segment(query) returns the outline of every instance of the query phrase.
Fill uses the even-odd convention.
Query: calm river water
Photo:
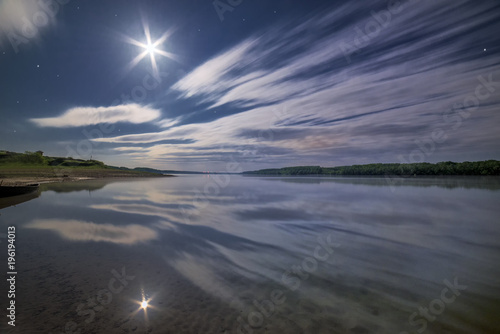
[[[498,333],[500,302],[500,181],[496,178],[441,178],[393,180],[389,183],[383,178],[262,177],[181,175],[172,178],[83,182],[45,185],[39,198],[0,210],[0,258],[5,276],[7,272],[7,227],[15,226],[16,265],[15,300],[15,328],[7,324],[8,284],[1,282],[2,333],[337,333]]]

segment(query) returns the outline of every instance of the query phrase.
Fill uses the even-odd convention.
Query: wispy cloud
[[[40,10],[37,1],[27,1],[5,0],[0,0],[0,37],[5,37],[3,35],[13,31],[15,29],[21,29],[28,24],[31,24],[30,20],[35,13]]]
[[[78,107],[70,109],[58,117],[40,118],[34,118],[30,120],[38,126],[43,127],[55,127],[59,128],[68,127],[76,127],[100,124],[101,123],[114,123],[123,122],[137,124],[149,122],[158,119],[161,115],[161,111],[147,106],[143,106],[136,104],[123,105],[107,107]]]
[[[55,26],[57,22],[57,15],[61,10],[59,9],[67,3],[59,3],[55,1],[28,1],[6,0],[0,0],[0,46],[4,46],[8,41],[14,52],[19,53],[21,46],[33,39],[37,40],[49,26]]]

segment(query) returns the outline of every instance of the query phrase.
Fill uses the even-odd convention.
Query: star
[[[484,50],[485,51],[487,51],[486,47]]]
[[[37,68],[39,68],[41,66],[37,64]]]

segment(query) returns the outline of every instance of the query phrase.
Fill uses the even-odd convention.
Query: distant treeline
[[[243,174],[252,175],[327,175],[331,176],[362,175],[371,175],[375,176],[386,175],[400,175],[404,176],[413,175],[477,175],[500,175],[500,161],[492,160],[486,161],[467,162],[458,163],[449,161],[434,164],[430,163],[413,163],[409,164],[389,163],[383,163],[360,165],[334,167],[306,166],[288,167],[276,169],[265,169],[254,171],[243,172]]]

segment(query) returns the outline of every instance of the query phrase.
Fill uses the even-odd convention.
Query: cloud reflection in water
[[[90,222],[75,220],[53,219],[36,219],[26,226],[27,228],[49,230],[57,233],[63,238],[74,241],[84,241],[107,242],[130,245],[156,239],[158,236],[157,232],[147,227],[133,224],[124,226],[117,226],[110,224],[97,224]]]

